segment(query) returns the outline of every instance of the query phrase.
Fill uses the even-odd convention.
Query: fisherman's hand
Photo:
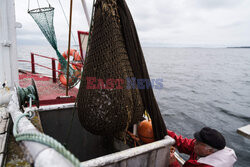
[[[169,161],[169,165],[175,164],[177,161],[177,160],[174,154],[175,150],[174,146],[173,148],[172,146],[170,149],[170,156]]]
[[[175,151],[175,147],[171,146],[170,151],[170,153],[174,153]]]

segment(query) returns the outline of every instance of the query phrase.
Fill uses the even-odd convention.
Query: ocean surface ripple
[[[245,167],[250,165],[250,140],[236,133],[237,128],[250,124],[250,49],[222,48],[147,48],[143,48],[144,53],[151,79],[163,79],[163,89],[154,89],[154,91],[164,119],[168,128],[185,137],[193,138],[193,133],[205,126],[217,129],[226,137],[227,145],[235,150],[238,160],[235,166],[240,167]],[[18,48],[18,53],[19,59],[23,59],[30,60],[30,51],[47,56],[56,57],[55,53],[51,47],[35,47],[27,46]],[[30,70],[30,65],[19,63],[19,68],[23,69]],[[37,70],[51,75],[51,71],[38,67]],[[41,59],[36,60],[41,64],[46,62]],[[188,156],[182,155],[185,159]]]
[[[152,78],[159,78],[163,79],[163,89],[159,90],[155,89],[154,91],[164,119],[168,128],[174,131],[178,134],[182,134],[184,137],[193,138],[193,133],[201,129],[202,127],[207,126],[214,128],[221,132],[226,138],[227,146],[233,148],[238,156],[238,160],[235,166],[245,167],[250,165],[250,140],[236,133],[237,128],[250,124],[250,49],[236,49],[218,48],[214,49],[204,48],[144,48],[144,53],[151,79]]]

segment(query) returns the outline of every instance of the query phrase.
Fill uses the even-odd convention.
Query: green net
[[[61,71],[65,74],[67,74],[67,62],[65,59],[58,50],[57,43],[56,35],[55,34],[53,21],[54,15],[54,8],[52,7],[46,7],[42,8],[34,9],[27,12],[32,16],[32,17],[37,24],[44,35],[48,41],[54,49],[55,50],[58,57],[58,60],[61,65]],[[71,87],[76,84],[78,80],[78,76],[76,76],[76,73],[72,66],[69,66],[69,77],[71,82],[69,83],[69,87]]]

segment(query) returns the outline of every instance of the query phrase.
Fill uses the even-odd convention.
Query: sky
[[[240,46],[250,46],[250,0],[126,0],[133,17],[142,46],[147,47],[217,47]],[[36,0],[30,0],[30,4],[27,0],[15,0],[16,10],[16,20],[22,24],[22,28],[17,29],[17,40],[19,44],[47,45],[48,43],[36,24],[27,12],[29,5],[29,9],[39,8]],[[58,42],[58,45],[67,45],[68,39],[68,26],[59,2],[61,3],[67,17],[69,17],[69,12],[70,0],[39,0],[39,5],[42,7],[48,6],[47,1],[55,8],[54,26]],[[77,36],[77,30],[88,31],[88,25],[86,20],[81,2],[81,0],[73,0],[73,8],[72,31],[76,40],[72,39],[72,44],[78,43]],[[93,0],[86,0],[89,14],[91,13]]]

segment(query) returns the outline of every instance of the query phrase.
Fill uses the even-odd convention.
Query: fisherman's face
[[[204,157],[209,155],[213,153],[212,149],[209,149],[206,144],[199,141],[197,141],[195,142],[194,151],[197,155],[197,156],[202,157]]]

